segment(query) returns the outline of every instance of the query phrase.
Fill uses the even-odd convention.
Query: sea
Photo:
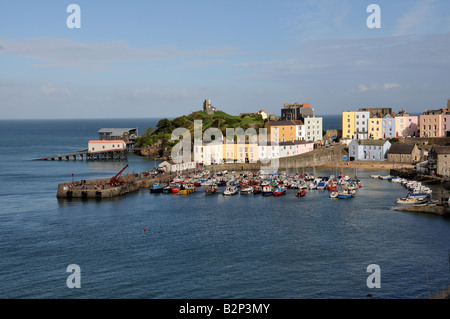
[[[295,197],[296,190],[289,190],[283,197],[264,197],[260,195],[206,195],[201,186],[192,195],[151,194],[147,188],[115,199],[56,199],[58,183],[112,177],[128,164],[124,174],[145,172],[159,165],[158,161],[131,154],[126,162],[52,161],[38,161],[34,159],[79,151],[87,148],[88,140],[97,139],[99,128],[137,128],[141,133],[148,127],[155,127],[159,119],[0,120],[0,299],[286,299],[291,300],[314,299],[425,299],[450,283],[450,219],[433,215],[393,211],[396,198],[407,196],[407,190],[401,185],[369,177],[374,174],[387,175],[387,170],[366,170],[344,167],[344,174],[360,178],[362,185],[355,197],[348,200],[331,199],[327,191],[309,190],[305,197]],[[340,117],[336,116],[328,120],[324,116],[324,129],[340,128]],[[316,169],[316,176],[330,176],[333,172],[329,169]],[[434,197],[448,196],[443,189],[433,186]],[[313,168],[299,167],[294,173],[312,173]]]

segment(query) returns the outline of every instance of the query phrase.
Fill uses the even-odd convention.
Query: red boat
[[[253,194],[258,194],[262,193],[262,189],[260,185],[256,185],[252,188],[254,188]]]
[[[284,187],[278,187],[273,191],[273,195],[276,196],[282,196],[286,194],[286,188]]]
[[[303,189],[297,193],[296,196],[298,197],[302,197],[306,195],[306,190]]]

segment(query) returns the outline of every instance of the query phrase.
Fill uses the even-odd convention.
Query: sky
[[[157,118],[182,116],[201,109],[205,99],[210,99],[213,106],[230,114],[263,110],[279,116],[284,103],[310,103],[317,115],[329,115],[371,107],[390,107],[397,112],[404,108],[409,112],[419,114],[428,109],[445,108],[450,94],[450,1],[446,0],[314,0],[226,0],[155,1],[91,0],[0,0],[0,119],[137,118]],[[373,20],[375,12],[366,10],[370,4],[378,4],[380,18]],[[73,3],[80,8],[78,21],[71,16],[75,12],[67,9]],[[380,22],[380,28],[369,28],[367,20]],[[72,22],[79,22],[79,28],[69,28]]]

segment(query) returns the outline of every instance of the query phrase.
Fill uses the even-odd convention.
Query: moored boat
[[[185,195],[190,194],[194,192],[195,192],[195,186],[193,185],[185,185],[181,186],[178,192],[179,195]]]
[[[339,192],[337,190],[333,190],[335,191],[330,192],[330,198],[338,198]]]
[[[239,191],[238,187],[234,186],[229,186],[224,190],[223,195],[227,196],[231,196],[237,194],[238,190]]]
[[[253,194],[260,194],[262,193],[262,189],[260,185],[255,185],[254,187]]]
[[[163,188],[159,183],[155,183],[150,189],[150,193],[161,193],[163,192]]]
[[[205,194],[217,194],[218,192],[218,186],[216,185],[213,185],[205,187]]]
[[[344,190],[339,192],[338,191],[338,196],[336,196],[340,199],[348,199],[354,197],[354,196],[356,193],[356,191],[354,190]]]
[[[265,196],[269,196],[273,195],[273,187],[270,185],[264,185],[262,189],[262,195]]]
[[[417,197],[419,198],[411,197],[407,197],[405,198],[398,198],[396,201],[397,204],[404,205],[416,205],[423,204],[427,202],[426,198]]]
[[[248,195],[253,193],[253,187],[251,185],[247,185],[247,186],[241,188],[240,190],[240,194],[244,195]]]
[[[286,194],[286,188],[284,186],[280,186],[276,188],[273,192],[273,196],[282,196]]]

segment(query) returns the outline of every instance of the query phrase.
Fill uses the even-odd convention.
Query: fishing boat
[[[239,191],[238,187],[234,186],[229,186],[224,190],[223,195],[227,196],[231,196],[237,194],[238,190]]]
[[[173,187],[172,188],[172,194],[177,194],[181,188],[181,185],[179,184]]]
[[[305,189],[301,189],[296,195],[298,197],[304,197],[306,195],[306,191]]]
[[[242,187],[240,190],[240,194],[244,195],[248,195],[253,193],[253,187],[250,185],[249,185]]]
[[[170,185],[166,185],[168,186],[163,187],[163,193],[172,193],[172,187],[174,186]]]
[[[218,192],[218,186],[216,185],[213,185],[205,187],[205,194],[217,194]]]
[[[192,193],[195,192],[195,186],[192,184],[187,184],[189,185],[185,185],[181,186],[178,192],[178,195],[187,195]]]
[[[426,198],[417,197],[408,197],[404,198],[398,198],[396,201],[397,204],[404,205],[416,205],[423,204],[427,202]]]
[[[163,189],[163,188],[159,183],[155,183],[150,189],[150,193],[162,193]]]
[[[270,185],[264,185],[262,189],[262,195],[265,196],[269,196],[273,195],[273,187]]]
[[[262,192],[262,187],[259,185],[255,185],[254,187],[253,194],[261,194]]]
[[[280,186],[276,188],[273,192],[273,196],[282,196],[286,194],[286,188],[284,186]]]
[[[227,182],[227,181],[223,179],[216,182],[217,186],[222,187],[222,186],[226,186]]]
[[[338,192],[338,198],[341,199],[348,199],[354,197],[354,196],[356,193],[356,191],[354,190],[345,190]]]

